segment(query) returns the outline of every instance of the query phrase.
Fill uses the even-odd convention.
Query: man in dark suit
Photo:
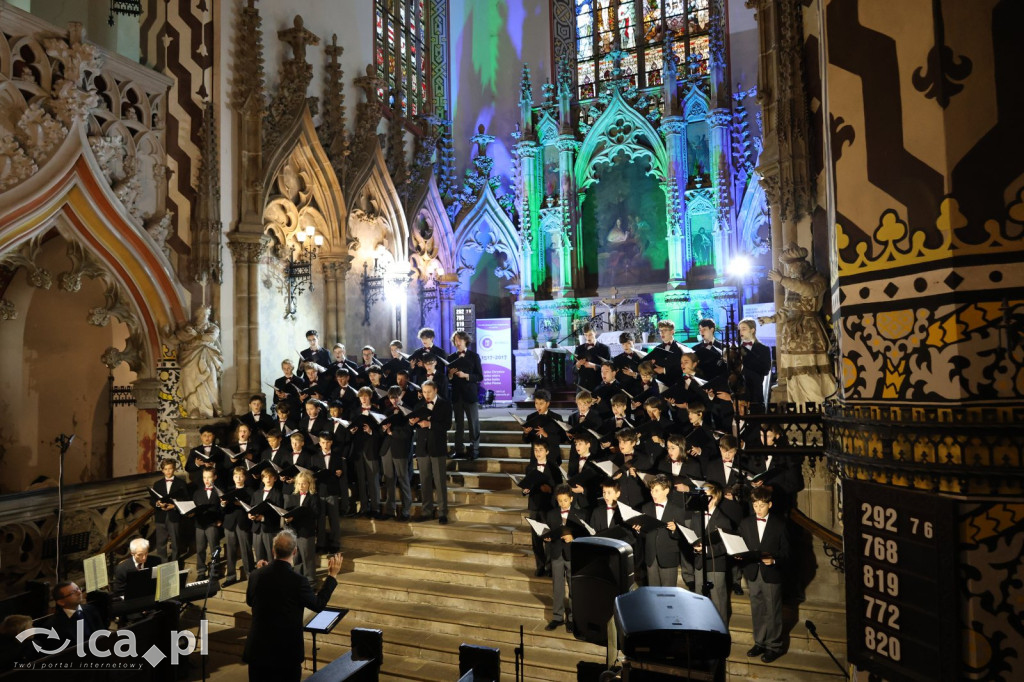
[[[437,386],[431,381],[426,381],[421,385],[423,400],[410,416],[410,422],[419,429],[416,438],[416,451],[420,473],[422,506],[420,521],[430,520],[436,507],[440,508],[439,521],[442,525],[448,523],[447,510],[447,456],[448,452],[447,433],[452,424],[452,412],[451,403],[437,396]]]
[[[763,487],[754,490],[751,495],[754,515],[746,518],[739,524],[739,530],[748,548],[757,554],[744,563],[743,572],[748,582],[755,644],[746,654],[750,657],[760,655],[763,662],[770,663],[781,656],[784,648],[784,639],[782,619],[782,591],[783,573],[779,563],[784,564],[789,555],[789,546],[784,518],[779,514],[771,514],[771,491]]]
[[[464,331],[457,331],[450,337],[456,351],[448,357],[447,371],[455,420],[454,458],[461,458],[467,455],[464,439],[464,423],[468,422],[471,450],[468,454],[470,460],[479,458],[480,440],[479,397],[479,384],[483,379],[482,367],[480,356],[467,348],[470,341],[469,334]]]
[[[752,405],[764,405],[765,401],[764,390],[764,380],[769,375],[771,368],[771,353],[769,348],[756,339],[756,321],[751,318],[744,318],[738,325],[740,336],[740,357],[743,368],[742,376],[744,381],[745,395],[740,397],[745,399]]]
[[[595,330],[588,324],[583,327],[585,342],[576,347],[574,354],[576,358],[575,365],[577,376],[577,382],[580,387],[593,391],[601,381],[600,368],[603,362],[611,359],[610,350],[608,346],[597,341],[597,335]]]
[[[445,360],[448,354],[445,350],[434,343],[436,337],[436,333],[432,328],[424,327],[419,331],[418,336],[421,343],[421,348],[415,350],[408,358],[412,371],[412,378],[420,383],[429,378],[424,372],[424,360],[431,355],[441,360]],[[443,395],[445,391],[440,391]]]
[[[332,364],[331,355],[326,349],[320,346],[318,331],[311,329],[306,332],[306,337],[309,347],[300,352],[300,360],[306,362],[313,362],[322,367],[326,368]]]
[[[116,596],[124,595],[127,588],[127,582],[129,573],[136,571],[153,568],[161,563],[158,557],[149,555],[149,541],[140,537],[132,540],[129,546],[130,556],[118,564],[115,568],[111,588],[112,594]]]
[[[55,630],[60,639],[76,644],[80,641],[78,626],[82,622],[81,641],[87,640],[91,634],[99,630],[106,629],[99,611],[93,605],[83,604],[83,592],[75,583],[67,581],[61,581],[53,588],[52,595],[56,605],[54,614],[49,618],[49,627]]]
[[[274,560],[270,563],[263,561],[250,578],[247,587],[246,602],[252,609],[252,621],[247,637],[242,661],[249,665],[249,681],[254,682],[299,682],[305,653],[302,625],[303,608],[319,612],[325,608],[337,584],[336,578],[342,565],[341,554],[332,555],[328,561],[327,576],[319,592],[315,594],[306,578],[292,569],[297,550],[296,536],[289,531],[281,531],[273,540]]]

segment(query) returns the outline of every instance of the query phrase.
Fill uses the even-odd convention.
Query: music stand
[[[341,609],[327,608],[317,613],[304,625],[303,631],[312,633],[312,646],[313,672],[317,672],[317,647],[316,640],[317,634],[330,634],[339,622],[346,616],[349,611],[348,609]]]

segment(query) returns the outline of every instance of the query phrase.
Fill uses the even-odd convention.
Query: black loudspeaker
[[[707,597],[676,587],[643,587],[617,597],[615,604],[615,615],[618,637],[618,648],[630,660],[642,662],[661,662],[703,670],[710,670],[728,657],[731,646],[730,635],[712,601]]]
[[[350,633],[352,660],[374,660],[378,667],[383,664],[383,639],[381,630],[364,628],[353,628]]]
[[[497,682],[500,678],[500,649],[466,644],[461,644],[459,648],[459,672],[462,679],[466,679],[467,673],[473,672],[469,678],[475,682]]]
[[[570,581],[573,633],[576,639],[600,645],[607,645],[607,624],[613,615],[615,598],[629,590],[633,583],[633,551],[629,544],[623,541],[604,537],[587,537],[574,540],[570,545],[571,576]]]

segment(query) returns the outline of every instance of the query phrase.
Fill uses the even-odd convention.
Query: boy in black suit
[[[467,456],[472,460],[479,458],[480,438],[479,399],[479,384],[483,379],[482,365],[479,354],[467,348],[471,337],[464,331],[457,331],[450,337],[456,351],[448,357],[447,377],[449,381],[455,420],[455,458]],[[464,441],[464,422],[468,423],[469,438],[471,449],[468,453]]]
[[[603,362],[611,359],[610,350],[607,345],[598,342],[596,331],[587,323],[583,328],[585,342],[576,347],[574,354],[576,358],[575,365],[577,376],[577,384],[585,389],[592,390],[597,387],[601,380],[599,368]]]
[[[417,407],[415,412],[425,411],[429,416],[410,420],[418,430],[416,437],[416,451],[420,473],[422,506],[420,521],[430,520],[435,509],[440,508],[439,523],[443,525],[448,523],[447,510],[447,456],[448,452],[447,433],[452,423],[452,410],[449,402],[438,396],[438,385],[428,380],[421,385],[423,400]]]
[[[168,556],[168,561],[176,561],[184,548],[182,541],[180,528],[181,514],[173,503],[154,500],[155,545],[158,551],[163,552],[167,547],[167,542],[170,538],[171,550]],[[175,476],[178,461],[168,458],[161,461],[161,470],[164,476],[153,484],[153,489],[162,496],[167,496],[175,500],[189,500],[188,487],[182,478]]]
[[[751,497],[754,515],[746,518],[740,523],[739,531],[749,549],[760,554],[758,558],[750,559],[743,564],[743,572],[748,582],[755,644],[747,653],[750,658],[760,654],[763,662],[770,663],[783,655],[784,639],[782,619],[782,591],[783,573],[780,564],[784,565],[789,555],[789,546],[784,518],[779,514],[771,514],[771,491],[764,487],[753,490]]]
[[[240,422],[246,424],[250,427],[251,433],[256,434],[264,432],[275,426],[275,422],[274,418],[266,413],[264,397],[260,394],[255,394],[250,397],[249,403],[250,411],[238,418]]]
[[[232,490],[237,490],[238,497],[229,500],[221,499],[221,505],[224,516],[223,527],[225,534],[225,543],[227,547],[227,566],[223,587],[239,582],[236,570],[237,560],[241,559],[246,579],[252,574],[254,561],[252,551],[252,523],[241,504],[242,500],[248,503],[251,495],[247,489],[247,481],[252,479],[247,476],[245,467],[236,467],[232,473],[233,485]]]
[[[187,457],[184,469],[190,476],[190,481],[193,487],[199,487],[202,480],[202,471],[208,469],[219,474],[223,467],[224,455],[215,443],[215,434],[212,427],[204,425],[200,430],[200,445],[192,449]]]
[[[740,357],[743,368],[743,380],[745,393],[738,396],[741,400],[745,399],[751,405],[764,405],[765,401],[764,388],[764,381],[771,371],[771,351],[767,346],[759,342],[756,337],[756,321],[751,318],[745,318],[739,322],[738,327],[741,342],[740,347]]]
[[[301,472],[295,478],[293,493],[284,496],[285,508],[293,513],[283,518],[289,529],[296,535],[298,553],[303,573],[309,581],[311,585],[315,583],[317,563],[318,563],[316,550],[317,530],[321,514],[319,499],[316,494],[315,482],[311,473]]]
[[[550,632],[566,622],[566,586],[571,576],[570,557],[570,544],[574,537],[572,531],[567,525],[570,519],[582,520],[577,509],[572,508],[573,495],[567,484],[562,484],[555,488],[554,495],[557,506],[548,512],[544,522],[556,533],[553,537],[545,539],[552,572],[553,604],[552,620],[544,628]]]
[[[370,387],[364,386],[358,390],[359,407],[350,414],[350,437],[352,444],[352,461],[356,475],[356,485],[359,504],[359,514],[369,518],[383,518],[380,507],[380,449],[383,437],[380,425],[375,415],[379,415],[373,404],[374,392]]]
[[[214,554],[220,543],[221,535],[221,528],[223,524],[219,495],[215,485],[215,476],[212,470],[207,469],[202,472],[203,484],[194,494],[192,500],[196,504],[195,517],[195,525],[197,580],[205,580],[207,576],[206,554],[208,546]]]
[[[643,559],[646,566],[647,584],[653,587],[676,587],[678,580],[678,568],[680,564],[680,555],[679,542],[682,536],[679,526],[683,525],[685,512],[684,508],[669,501],[671,486],[669,479],[663,475],[656,475],[648,484],[653,501],[644,504],[641,510],[644,514],[665,522],[667,527],[654,529],[643,536]],[[634,528],[639,531],[639,527]]]
[[[531,513],[531,518],[542,523],[552,507],[553,488],[562,481],[562,475],[560,470],[554,465],[548,461],[548,447],[546,441],[540,440],[533,444],[533,460],[527,466],[524,474],[528,477],[536,477],[538,481],[533,488],[526,488],[522,490],[523,494],[529,496],[528,509]],[[548,560],[543,542],[537,534],[532,534],[532,547],[535,558],[536,570],[535,574],[539,577],[546,573]]]
[[[272,546],[274,537],[281,529],[281,518],[275,511],[267,514],[248,514],[248,518],[253,522],[253,542],[257,561],[261,560],[268,561],[273,557]],[[273,468],[262,470],[261,475],[263,486],[252,493],[249,506],[254,507],[264,501],[279,507],[283,506],[283,497],[278,482],[278,478]]]
[[[697,359],[703,380],[711,381],[725,373],[726,367],[724,356],[724,344],[715,340],[716,323],[711,318],[701,319],[698,325],[700,340],[692,349]]]
[[[318,523],[318,545],[324,552],[336,552],[340,550],[340,541],[341,535],[340,518],[348,514],[349,506],[349,496],[347,464],[338,440],[330,431],[324,431],[319,435],[317,452],[311,456],[311,467],[315,472],[315,478],[318,487],[320,508],[322,513]],[[330,524],[330,531],[326,528]]]
[[[302,361],[315,363],[325,368],[331,365],[331,355],[326,348],[321,347],[319,343],[319,336],[318,331],[310,329],[306,333],[306,337],[309,347],[300,351],[300,360]]]
[[[382,425],[384,437],[381,453],[381,462],[387,495],[385,514],[386,518],[394,518],[397,510],[396,487],[401,500],[402,510],[400,520],[406,521],[410,519],[412,500],[409,460],[412,444],[413,430],[406,415],[399,409],[404,392],[402,388],[396,385],[388,390],[388,407],[386,411],[387,419]]]
[[[430,376],[424,376],[424,362],[427,357],[432,355],[437,358],[447,358],[448,354],[444,349],[435,344],[436,333],[432,328],[424,327],[418,332],[418,338],[421,343],[421,347],[415,351],[407,358],[412,368],[414,379],[421,383]]]

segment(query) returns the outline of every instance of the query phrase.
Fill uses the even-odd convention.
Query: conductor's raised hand
[[[327,569],[328,573],[331,577],[336,577],[340,572],[343,560],[343,555],[339,552],[330,556],[328,560],[328,565]]]

